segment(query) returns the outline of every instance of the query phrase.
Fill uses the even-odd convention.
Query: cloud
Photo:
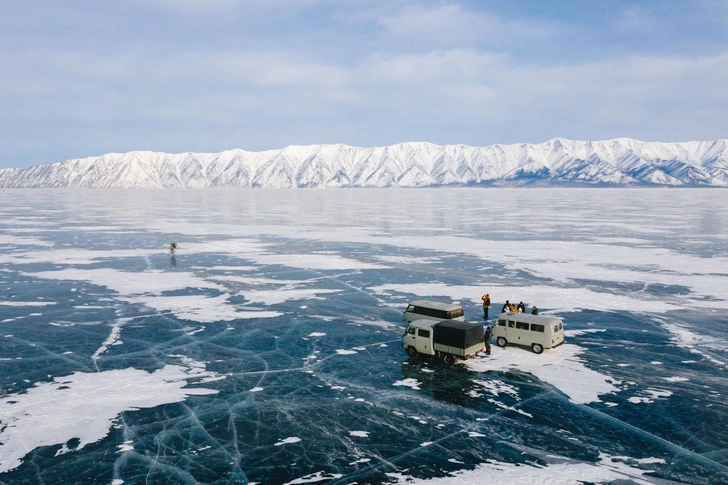
[[[377,19],[377,24],[384,29],[386,35],[393,39],[406,40],[418,48],[436,45],[442,48],[457,46],[461,47],[482,44],[505,46],[514,41],[530,40],[550,36],[549,24],[532,22],[528,20],[517,20],[507,19],[489,12],[471,10],[457,3],[430,6],[416,5],[408,5],[395,12],[385,14]]]
[[[661,21],[666,10],[610,9],[600,25],[613,30],[591,36],[588,21],[482,9],[481,5],[450,2],[396,3],[368,0],[352,5],[322,0],[270,4],[256,0],[203,2],[156,0],[148,4],[108,3],[103,13],[62,11],[64,30],[75,25],[103,25],[97,30],[85,26],[76,37],[53,30],[52,24],[38,26],[39,35],[19,30],[24,42],[13,42],[13,31],[0,33],[0,60],[7,75],[0,77],[0,146],[5,156],[0,165],[13,166],[136,149],[167,151],[217,151],[237,147],[256,150],[295,144],[328,143],[379,146],[412,140],[476,145],[542,141],[557,136],[575,139],[602,139],[620,136],[651,140],[673,141],[724,137],[727,114],[728,49],[713,41],[708,53],[686,48],[673,52],[646,51],[639,46],[615,49],[603,39],[619,31]],[[565,36],[570,27],[578,30],[579,44]],[[13,14],[5,6],[0,13]]]

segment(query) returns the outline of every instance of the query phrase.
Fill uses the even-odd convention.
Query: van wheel
[[[455,358],[453,355],[449,354],[445,354],[443,357],[443,362],[447,365],[453,365],[455,362]]]
[[[409,346],[408,349],[408,353],[410,357],[416,357],[418,354],[418,352],[415,347],[411,346]]]
[[[543,351],[544,350],[542,345],[537,343],[533,343],[535,344],[532,344],[532,348],[533,352],[537,354],[541,354]]]
[[[500,347],[505,348],[508,344],[508,342],[506,338],[502,337],[498,337],[497,341],[497,345]]]

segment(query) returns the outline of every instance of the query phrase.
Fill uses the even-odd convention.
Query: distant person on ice
[[[517,312],[520,313],[525,313],[525,305],[523,301],[522,301],[518,304],[517,308]]]
[[[538,315],[538,310],[536,306],[533,306],[532,309],[531,314],[534,315]]]
[[[506,300],[506,302],[503,307],[501,313],[509,312],[511,306],[509,300]]]
[[[489,308],[491,301],[489,294],[485,294],[485,295],[481,297],[481,298],[483,302],[484,319],[487,320],[489,315]]]

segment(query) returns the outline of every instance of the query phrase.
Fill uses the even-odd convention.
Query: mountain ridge
[[[325,188],[363,187],[512,186],[699,186],[728,187],[728,140],[677,142],[647,142],[626,138],[598,141],[578,141],[555,138],[539,144],[501,144],[479,147],[464,145],[438,145],[427,142],[406,142],[388,146],[365,148],[341,144],[291,145],[280,149],[255,152],[235,149],[214,153],[185,152],[176,154],[148,151],[113,153],[24,168],[0,169],[0,188],[49,188],[72,187],[105,188]]]

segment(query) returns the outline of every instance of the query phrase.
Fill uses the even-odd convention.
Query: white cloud
[[[550,26],[545,23],[536,23],[531,21],[508,19],[488,12],[472,10],[456,3],[430,5],[429,6],[418,4],[408,5],[395,12],[383,14],[376,22],[385,30],[384,34],[392,39],[408,40],[415,46],[460,46],[481,43],[495,43],[499,45],[506,45],[510,42],[528,40],[550,36]]]
[[[574,139],[605,139],[619,136],[662,141],[723,138],[728,104],[728,50],[713,42],[710,51],[662,49],[663,54],[596,44],[621,31],[660,21],[665,12],[607,9],[599,38],[586,20],[508,14],[453,2],[394,4],[373,0],[353,5],[324,1],[314,9],[307,0],[269,4],[257,0],[241,3],[156,0],[150,7],[135,6],[147,13],[144,22],[160,21],[158,36],[129,35],[112,25],[100,32],[83,31],[83,43],[47,41],[61,34],[42,30],[20,46],[0,43],[0,59],[10,76],[0,77],[1,141],[8,164],[18,156],[43,150],[59,154],[41,162],[62,160],[71,146],[76,156],[142,149],[176,152],[277,148],[291,144],[342,143],[363,146],[379,146],[411,140],[478,145],[494,143],[538,142],[557,136]],[[118,3],[103,11],[107,17],[118,9],[129,15],[131,8]],[[95,13],[84,12],[76,21],[93,25]],[[564,37],[577,28],[580,41]],[[44,137],[50,142],[38,145],[36,137]],[[75,17],[65,12],[65,25]],[[159,13],[172,9],[180,15]]]

